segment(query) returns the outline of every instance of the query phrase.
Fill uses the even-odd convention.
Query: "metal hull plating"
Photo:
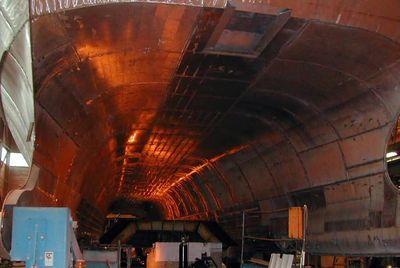
[[[240,235],[240,210],[272,210],[306,203],[310,208],[309,251],[318,254],[385,255],[399,252],[398,234],[400,226],[398,191],[387,178],[384,158],[387,138],[398,115],[400,99],[399,89],[400,55],[398,20],[393,19],[400,11],[394,0],[385,8],[377,9],[371,4],[349,8],[342,2],[308,10],[301,5],[293,6],[287,1],[269,1],[278,6],[273,8],[261,3],[236,5],[237,10],[223,9],[217,2],[182,5],[138,2],[101,5],[97,2],[68,9],[52,7],[46,11],[44,1],[34,1],[34,13],[31,19],[34,69],[36,144],[33,161],[42,168],[34,195],[36,202],[69,206],[78,216],[87,220],[82,226],[94,234],[101,233],[101,222],[110,202],[121,197],[137,200],[149,200],[163,206],[167,219],[217,219],[234,238]],[[250,232],[280,231],[284,229],[279,215],[254,219]],[[287,7],[292,8],[292,18],[280,24],[275,20]],[[383,26],[375,30],[371,29],[372,22]],[[362,11],[371,14],[368,21],[362,15]],[[263,46],[261,54],[250,53]],[[44,9],[36,10],[40,2]],[[308,20],[317,17],[323,21]]]

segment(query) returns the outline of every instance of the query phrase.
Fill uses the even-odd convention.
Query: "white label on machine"
[[[45,252],[45,266],[48,267],[53,266],[54,264],[54,252]]]

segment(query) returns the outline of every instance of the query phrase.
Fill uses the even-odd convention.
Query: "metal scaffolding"
[[[244,264],[244,254],[245,240],[249,239],[254,240],[267,241],[271,242],[292,241],[296,241],[301,240],[302,242],[301,251],[300,268],[303,268],[305,263],[305,254],[306,238],[306,234],[308,218],[308,212],[307,205],[302,206],[302,218],[303,216],[302,223],[303,221],[302,228],[302,238],[292,238],[288,237],[284,238],[274,238],[262,237],[252,236],[246,235],[245,229],[246,229],[245,223],[246,219],[246,214],[270,214],[282,212],[289,211],[290,208],[281,209],[268,211],[242,211],[242,225],[241,248],[241,268]]]

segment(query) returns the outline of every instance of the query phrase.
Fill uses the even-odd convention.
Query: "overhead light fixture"
[[[398,156],[397,152],[396,152],[392,151],[394,152],[389,152],[386,154],[386,158],[390,158]]]

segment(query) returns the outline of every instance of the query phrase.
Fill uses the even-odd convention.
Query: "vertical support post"
[[[119,239],[118,241],[118,246],[117,261],[117,267],[120,268],[121,266],[121,243]]]
[[[77,228],[77,224],[76,222],[72,222],[72,229],[70,234],[71,238],[71,247],[73,255],[73,257],[75,261],[75,266],[73,267],[81,268],[85,267],[85,263],[82,252],[79,247],[75,233],[75,229]]]
[[[244,250],[245,234],[245,211],[242,211],[242,232],[241,249],[241,260],[240,258],[241,267],[243,267],[244,261]]]
[[[127,263],[127,268],[131,268],[131,257],[132,249],[133,248],[129,247],[126,249]]]
[[[36,268],[37,266],[37,253],[38,247],[37,249],[38,231],[39,226],[36,222],[34,230],[34,240],[33,257],[33,263],[32,268]]]
[[[182,237],[182,241],[179,245],[179,268],[188,268],[188,244],[186,240],[186,237]]]
[[[304,205],[303,208],[303,235],[302,244],[301,255],[300,264],[300,268],[304,268],[305,262],[305,253],[306,239],[306,235],[308,216],[308,210],[307,205]]]

